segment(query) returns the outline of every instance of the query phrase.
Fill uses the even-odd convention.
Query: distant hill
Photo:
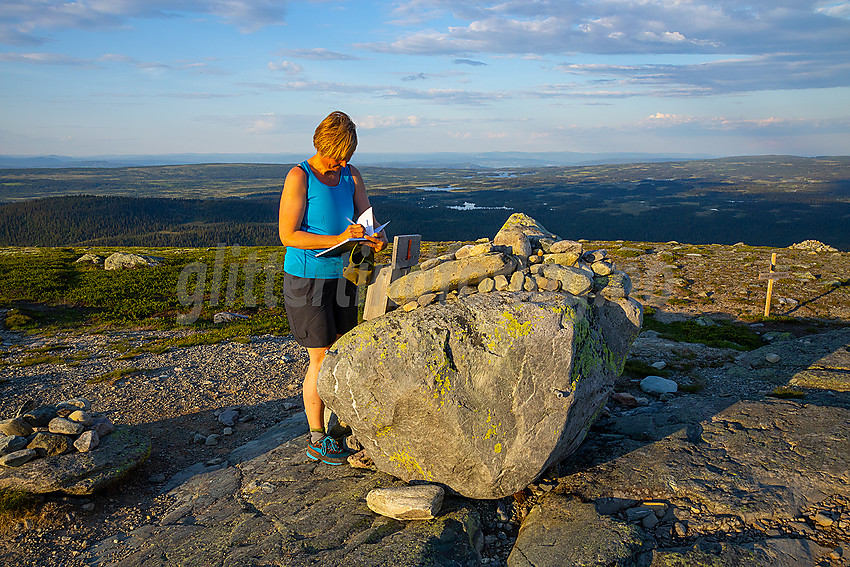
[[[361,165],[393,167],[482,169],[491,168],[542,167],[639,162],[650,162],[715,158],[711,155],[674,153],[664,154],[638,153],[603,153],[547,152],[542,153],[510,152],[456,153],[455,152],[406,154],[394,153],[356,153],[356,162]],[[232,163],[247,164],[255,163],[264,164],[298,163],[304,159],[304,154],[245,154],[212,154],[113,155],[82,157],[57,156],[26,156],[0,155],[0,168],[58,168],[81,167],[119,167]]]
[[[390,220],[389,235],[416,233],[431,241],[473,240],[482,234],[494,234],[513,211],[526,212],[564,238],[731,244],[741,241],[751,245],[785,246],[811,238],[850,251],[850,157],[805,158],[790,156],[757,156],[702,160],[564,167],[486,169],[361,167],[379,220]],[[278,245],[276,221],[279,196],[289,164],[211,164],[200,165],[111,168],[40,168],[0,170],[0,214],[0,246],[52,246],[78,244],[162,246],[214,246],[219,243],[251,245]]]

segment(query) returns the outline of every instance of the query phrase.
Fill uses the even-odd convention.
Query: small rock
[[[356,452],[362,451],[364,447],[362,445],[357,439],[354,435],[348,435],[344,440],[344,445],[349,451]]]
[[[158,484],[165,482],[166,478],[166,475],[162,473],[157,473],[149,476],[148,481],[149,483]]]
[[[641,521],[646,517],[651,516],[657,519],[653,510],[649,508],[643,506],[639,506],[626,510],[626,520],[630,522],[634,522]]]
[[[652,364],[651,363],[651,367],[656,369],[659,370],[663,369],[667,366],[665,361],[658,361]]]
[[[57,404],[56,409],[67,409],[76,410],[78,409],[83,411],[90,412],[92,407],[91,403],[88,399],[84,398],[75,398],[73,399],[66,400]]]
[[[233,434],[233,430],[232,427],[225,427],[223,430],[222,434],[225,436],[229,436]]]
[[[603,497],[595,501],[595,508],[597,513],[610,516],[616,514],[633,506],[637,502],[633,500],[615,497]]]
[[[27,412],[21,416],[29,424],[34,427],[43,427],[48,425],[49,421],[57,416],[57,410],[56,406],[47,405],[43,405]]]
[[[678,391],[678,384],[674,381],[658,376],[648,376],[640,382],[640,389],[646,393],[659,396],[670,393],[674,393]]]
[[[214,324],[220,324],[233,322],[250,319],[248,316],[235,313],[227,312],[220,312],[214,314],[213,320]]]
[[[603,261],[605,260],[591,263],[591,270],[597,275],[604,276],[608,275],[612,273],[614,269],[614,265],[609,261]]]
[[[91,415],[87,412],[81,410],[77,410],[68,415],[67,419],[76,422],[81,423],[87,427],[93,425],[93,420]]]
[[[632,395],[628,393],[622,392],[615,392],[611,394],[611,399],[623,405],[623,406],[631,408],[636,407],[639,405],[636,398]]]
[[[0,456],[6,455],[23,449],[27,447],[27,439],[22,436],[4,436],[0,438]]]
[[[85,425],[62,417],[58,417],[51,420],[48,425],[49,431],[51,433],[71,435],[75,436],[81,434],[85,429]]]
[[[235,409],[230,408],[223,411],[218,417],[218,421],[222,424],[226,426],[231,427],[235,424],[239,416],[239,411]]]
[[[832,526],[834,522],[833,518],[832,518],[823,512],[818,512],[813,518],[816,524],[823,527],[827,527]]]
[[[508,287],[508,291],[515,292],[522,291],[525,281],[525,275],[521,272],[517,271],[512,273],[510,279]]]
[[[679,522],[675,522],[673,528],[675,535],[679,537],[685,537],[687,534],[687,527],[683,523]]]
[[[36,450],[31,449],[21,449],[23,450],[16,451],[0,457],[0,466],[11,467],[18,467],[28,462],[37,456]]]
[[[425,520],[434,518],[441,508],[444,496],[444,489],[436,485],[417,485],[413,486],[374,489],[367,494],[367,504],[370,509],[378,514],[400,520]]]
[[[480,244],[470,245],[466,245],[459,249],[455,254],[455,258],[459,260],[465,258],[473,256],[478,256],[492,252],[493,248],[492,244],[488,241]]]
[[[435,293],[426,293],[419,297],[417,301],[420,307],[424,307],[434,302],[437,296]]]
[[[92,424],[92,430],[96,431],[100,439],[108,435],[114,431],[114,425],[112,421],[107,417],[100,417],[102,418],[95,419]]]
[[[405,312],[409,312],[419,307],[420,307],[418,301],[412,301],[405,303],[402,307],[402,308]]]
[[[95,504],[91,502],[90,502],[83,504],[81,507],[82,510],[89,512],[93,511],[95,508]]]
[[[780,361],[780,356],[777,354],[773,353],[769,353],[765,355],[765,360],[770,363],[774,364]]]
[[[496,508],[497,516],[501,522],[507,522],[510,520],[510,516],[507,511],[507,509],[504,502],[499,501],[497,505],[497,510]]]
[[[193,443],[197,444],[201,444],[205,442],[207,437],[199,433],[196,433],[193,438]]]
[[[214,446],[218,445],[221,436],[217,434],[209,434],[205,439],[204,444],[208,446]]]
[[[361,450],[347,457],[348,464],[353,468],[366,469],[375,469],[375,465],[371,458],[366,455],[365,451]]]
[[[27,448],[36,450],[37,454],[49,457],[66,453],[72,450],[73,446],[72,439],[66,435],[46,433],[37,433],[27,446]]]
[[[494,279],[488,277],[484,279],[478,284],[477,288],[479,293],[487,293],[491,292],[495,290],[495,283]]]
[[[94,430],[89,430],[83,432],[74,442],[74,448],[75,446],[79,452],[88,452],[96,448],[99,444],[100,440],[98,435]]]
[[[561,240],[553,243],[549,246],[549,252],[554,254],[570,252],[578,256],[582,254],[583,249],[583,245],[579,242],[568,240]]]
[[[641,522],[645,529],[652,529],[659,523],[659,519],[655,514],[651,514],[643,518]]]
[[[25,437],[32,434],[34,431],[32,426],[27,421],[22,418],[13,418],[0,421],[0,434],[8,436],[20,436]]]

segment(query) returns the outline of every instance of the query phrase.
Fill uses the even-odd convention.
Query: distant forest
[[[741,241],[751,245],[782,246],[814,238],[843,250],[850,250],[850,158],[792,158],[778,156],[657,164],[504,170],[413,170],[382,168],[362,168],[379,221],[390,221],[388,235],[419,234],[429,241],[456,241],[492,237],[512,212],[525,212],[562,238],[731,244]],[[0,191],[8,202],[0,204],[0,246],[60,246],[69,245],[172,247],[203,247],[221,244],[277,245],[278,202],[284,166],[258,166],[249,164],[112,169],[34,170],[0,170]],[[67,194],[73,189],[88,194]]]

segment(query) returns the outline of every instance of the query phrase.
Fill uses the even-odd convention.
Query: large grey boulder
[[[534,219],[526,214],[518,212],[511,215],[505,222],[497,234],[496,239],[500,239],[500,233],[518,230],[523,233],[529,240],[532,246],[537,246],[541,239],[548,239],[551,241],[556,241],[560,240],[557,236],[546,229]]]
[[[119,270],[127,268],[145,267],[158,266],[163,260],[163,258],[150,256],[145,256],[129,253],[116,252],[107,257],[104,263],[104,270]]]
[[[72,495],[89,495],[122,478],[147,458],[151,450],[151,440],[130,426],[117,426],[112,434],[104,438],[96,451],[85,453],[66,453],[33,460],[19,467],[0,470],[0,488],[12,488],[34,493],[62,492]]]
[[[408,313],[394,312],[364,323],[342,337],[327,354],[318,380],[321,398],[347,423],[379,469],[407,481],[421,479],[444,484],[465,496],[486,499],[503,497],[523,489],[544,471],[577,448],[601,410],[624,363],[627,348],[639,331],[642,313],[639,304],[630,299],[616,305],[599,298],[590,306],[585,299],[563,293],[495,292],[432,304]]]

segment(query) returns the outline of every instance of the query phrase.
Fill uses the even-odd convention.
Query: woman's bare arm
[[[360,225],[350,225],[341,235],[320,235],[300,230],[306,205],[307,175],[301,168],[296,166],[291,169],[286,178],[280,201],[279,218],[279,236],[283,246],[305,249],[318,249],[329,248],[351,237],[364,237],[364,228]]]

